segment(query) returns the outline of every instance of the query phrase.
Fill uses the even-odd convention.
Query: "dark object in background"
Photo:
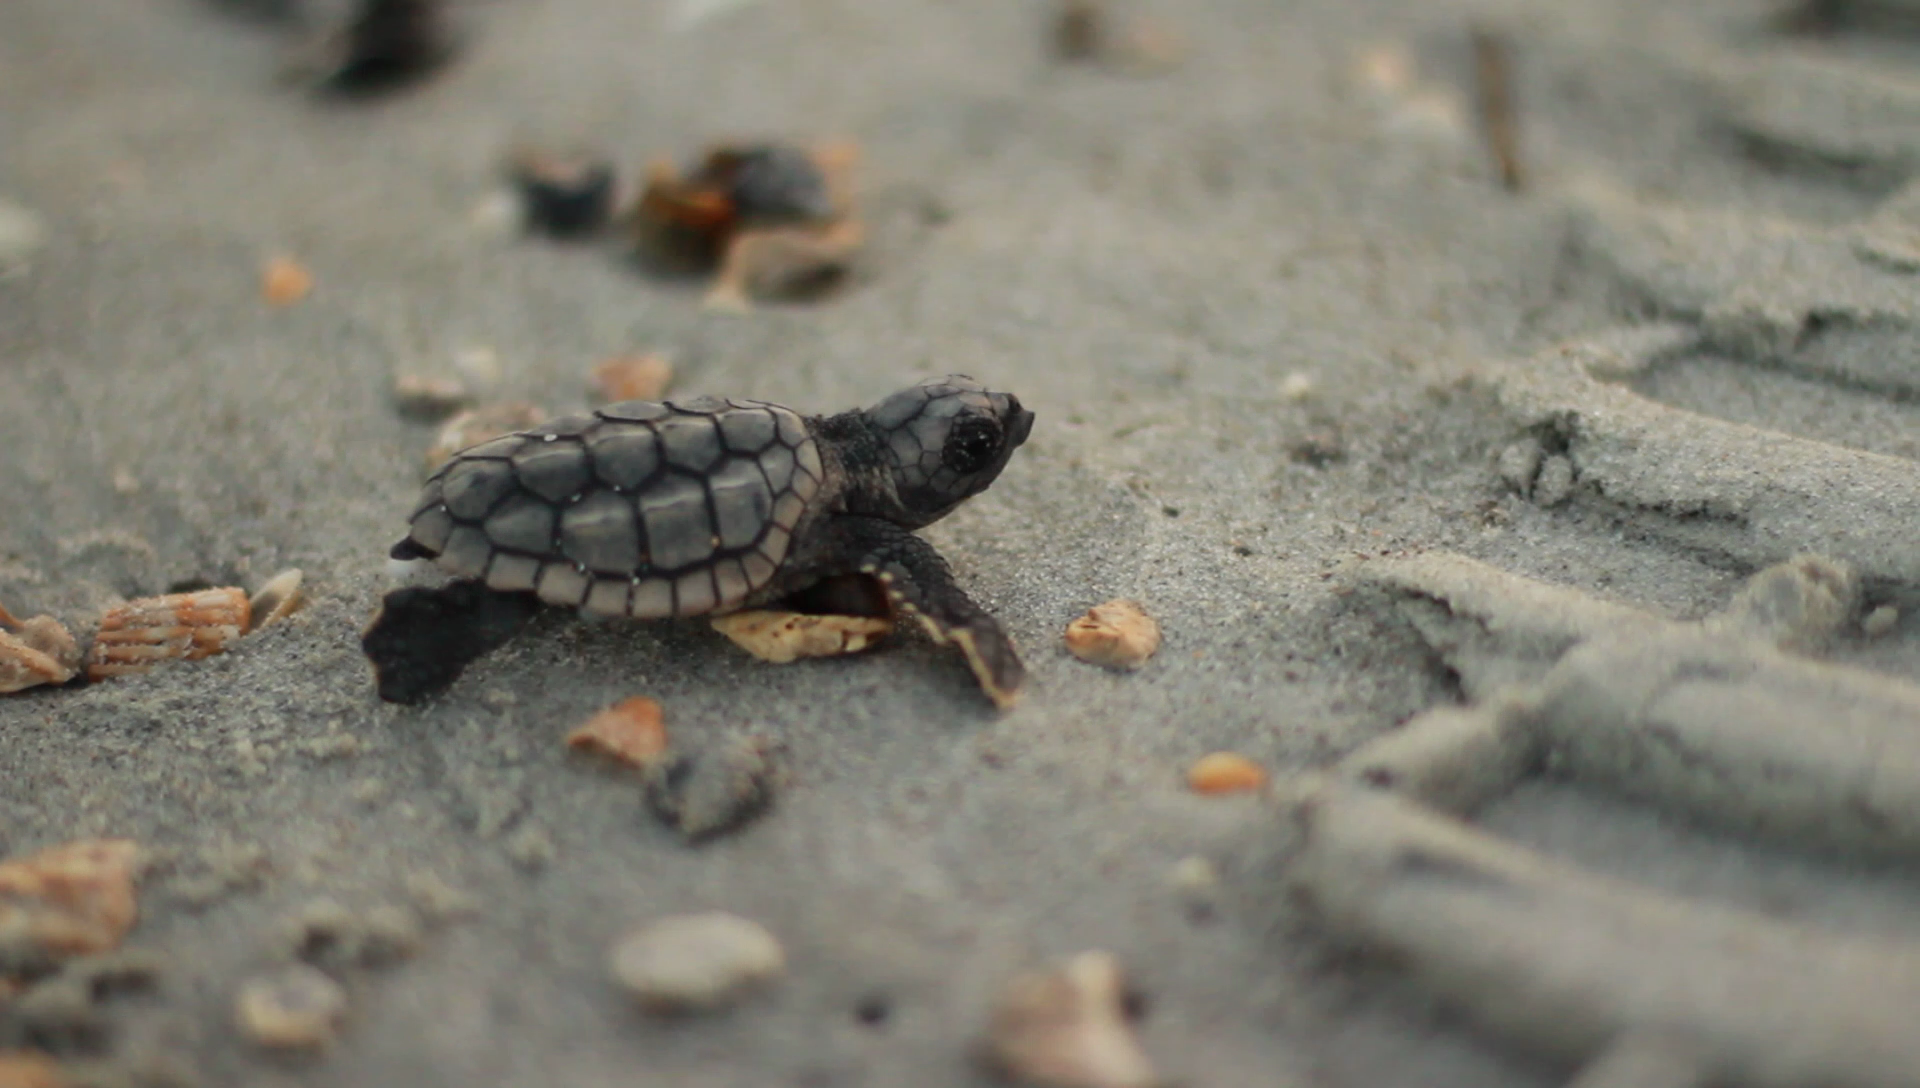
[[[559,155],[537,151],[524,151],[515,155],[511,167],[512,178],[521,198],[526,228],[560,239],[577,239],[596,233],[610,221],[615,203],[616,173],[612,164],[586,156]]]
[[[816,297],[842,281],[864,244],[864,229],[854,212],[853,172],[860,156],[857,145],[843,141],[806,148],[770,142],[712,148],[685,177],[665,157],[652,160],[627,224],[640,254],[659,265],[686,271],[716,270],[704,304],[713,308],[748,309],[750,296]]]
[[[723,192],[731,204],[735,227],[745,229],[766,226],[825,221],[836,213],[822,171],[808,150],[784,144],[767,144],[713,150],[689,182],[695,187]]]
[[[310,68],[321,89],[353,97],[388,92],[425,76],[449,61],[456,50],[456,37],[444,0],[362,0],[354,14],[313,47]]]
[[[1054,28],[1054,47],[1056,55],[1063,60],[1092,60],[1100,54],[1102,43],[1103,6],[1093,0],[1065,0],[1059,9]]]

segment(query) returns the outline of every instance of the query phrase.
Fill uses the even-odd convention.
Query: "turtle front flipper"
[[[416,704],[449,688],[470,663],[510,641],[542,607],[537,597],[528,593],[510,593],[491,590],[478,581],[460,580],[438,587],[409,587],[389,592],[361,640],[362,651],[374,667],[379,697],[387,702]]]
[[[893,606],[917,619],[936,642],[958,646],[984,691],[1001,710],[1015,704],[1025,679],[1025,667],[1014,645],[994,617],[974,601],[956,583],[946,562],[931,545],[896,524],[872,518],[842,516],[833,520],[840,555],[854,563],[854,570],[879,580]]]

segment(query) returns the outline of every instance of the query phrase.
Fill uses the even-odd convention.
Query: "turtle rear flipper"
[[[1025,667],[1012,641],[992,615],[974,601],[957,585],[946,562],[930,544],[896,524],[871,518],[841,517],[834,523],[844,555],[857,560],[857,572],[876,578],[897,610],[916,618],[937,643],[955,645],[961,650],[983,690],[1001,710],[1010,708],[1017,700],[1025,679]]]
[[[374,668],[379,696],[385,701],[404,704],[418,703],[448,689],[470,663],[510,641],[542,607],[534,594],[497,592],[476,581],[460,580],[438,587],[409,587],[389,592],[361,640],[362,650]]]

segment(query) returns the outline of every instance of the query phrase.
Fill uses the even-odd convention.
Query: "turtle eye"
[[[993,419],[977,416],[969,416],[956,422],[946,440],[942,450],[942,460],[946,467],[962,475],[973,474],[990,465],[998,451],[1002,440],[1000,427]]]

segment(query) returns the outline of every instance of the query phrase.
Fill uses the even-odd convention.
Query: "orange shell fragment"
[[[664,757],[668,749],[668,739],[660,703],[647,697],[633,697],[621,701],[596,714],[569,734],[565,741],[569,747],[602,755],[641,769],[650,768]]]
[[[92,648],[88,668],[89,679],[144,673],[157,663],[174,659],[197,660],[219,653],[251,628],[251,608],[246,592],[234,586],[133,600],[106,612]]]
[[[118,946],[138,917],[134,881],[141,851],[131,839],[79,840],[0,864],[0,938],[9,943],[20,941],[51,957],[60,958],[106,952]]]

